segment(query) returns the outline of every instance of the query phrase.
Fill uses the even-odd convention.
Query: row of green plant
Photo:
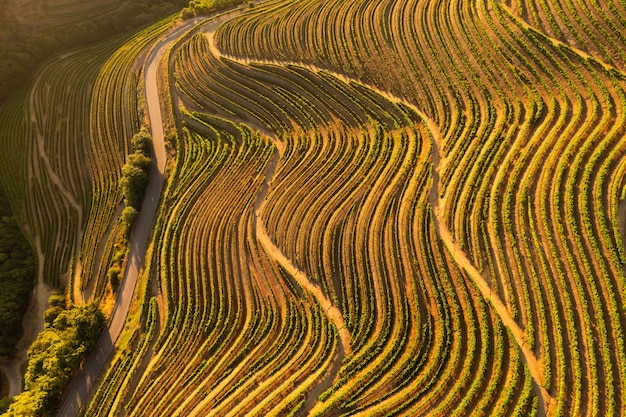
[[[156,39],[172,26],[174,16],[170,16],[126,38],[123,47],[117,49],[107,60],[100,69],[96,78],[93,82],[89,111],[90,119],[87,151],[90,156],[91,184],[92,193],[80,255],[82,269],[81,282],[76,285],[82,289],[92,287],[95,295],[103,293],[106,287],[108,272],[112,265],[121,261],[120,252],[126,251],[117,247],[121,236],[127,233],[122,226],[131,216],[121,216],[121,205],[124,195],[119,183],[123,174],[122,169],[128,155],[133,153],[132,139],[146,122],[144,121],[145,109],[142,97],[142,79],[136,61]],[[129,208],[126,214],[132,215]]]
[[[402,113],[372,90],[336,79],[331,75],[265,63],[245,67],[234,61],[212,57],[203,34],[182,45],[175,62],[176,88],[189,112],[182,111],[188,129],[198,132],[179,143],[187,165],[176,165],[177,189],[169,200],[171,215],[158,259],[168,268],[158,275],[167,300],[167,325],[157,344],[160,350],[131,405],[164,413],[226,406],[237,398],[241,411],[254,404],[250,393],[269,392],[248,382],[255,373],[236,364],[253,364],[252,358],[204,361],[198,351],[230,352],[225,341],[239,341],[254,322],[235,314],[265,294],[234,258],[248,253],[255,222],[262,221],[279,249],[312,279],[342,311],[351,334],[352,352],[339,372],[341,382],[325,393],[320,413],[359,411],[386,413],[436,409],[441,413],[537,413],[533,392],[541,383],[557,398],[550,412],[559,415],[564,409],[614,411],[618,405],[599,406],[603,398],[615,403],[612,387],[621,371],[609,365],[609,346],[620,343],[621,323],[615,314],[620,306],[618,266],[601,259],[605,249],[614,246],[614,221],[593,219],[590,203],[600,208],[606,188],[615,189],[615,161],[593,186],[584,166],[601,158],[587,145],[578,160],[567,150],[605,134],[607,116],[617,101],[605,92],[592,67],[572,61],[572,52],[559,51],[506,16],[499,5],[453,3],[439,16],[433,7],[413,0],[402,4],[274,2],[258,6],[259,18],[250,13],[222,27],[217,34],[218,46],[229,54],[269,59],[310,62],[374,83],[423,108],[441,127],[441,153],[446,159],[440,170],[440,214],[469,259],[490,279],[495,295],[504,301],[545,370],[544,381],[534,380],[522,365],[520,350],[474,287],[454,266],[455,254],[447,254],[433,229],[428,194],[429,152],[416,136],[400,134],[417,117]],[[247,165],[247,135],[221,117],[248,122],[276,133],[286,147],[267,195],[263,215],[257,220],[247,200],[224,184],[238,183],[253,191],[264,174]],[[232,327],[211,331],[208,337],[221,343],[200,343],[201,328],[208,318]],[[429,314],[437,318],[423,320],[427,351],[411,344],[410,332]],[[355,141],[353,128],[372,125],[375,119],[383,127],[369,138]],[[206,148],[220,157],[211,169],[204,166]],[[172,360],[174,353],[188,359],[196,371]],[[477,366],[461,360],[464,351],[472,352]],[[347,22],[360,22],[355,30],[339,34]],[[190,145],[204,139],[226,148]],[[215,223],[198,207],[212,207]],[[212,253],[211,261],[201,261],[196,253]],[[164,386],[183,387],[172,397]],[[421,192],[409,187],[410,180],[422,184]],[[412,222],[403,218],[406,207],[411,207]],[[529,79],[538,79],[541,88],[529,87]],[[237,375],[247,375],[239,385],[232,385]],[[586,277],[609,277],[607,284]],[[187,279],[199,271],[207,279]],[[583,96],[599,99],[590,107]],[[260,153],[266,165],[272,153]],[[593,319],[603,322],[595,329],[590,328]],[[401,362],[412,364],[403,375]],[[416,247],[409,256],[400,248]]]
[[[596,99],[589,106],[576,96],[572,101],[581,109],[589,108],[582,113],[583,120],[576,118],[571,123],[569,140],[561,142],[552,138],[565,136],[562,132],[547,136],[555,142],[545,142],[544,152],[551,151],[550,166],[555,166],[557,184],[550,193],[547,183],[541,192],[550,194],[548,211],[542,207],[541,217],[547,230],[557,224],[560,236],[571,236],[573,239],[561,240],[559,247],[552,243],[550,250],[557,261],[551,263],[561,270],[558,274],[561,278],[562,288],[575,288],[574,301],[590,307],[575,308],[582,316],[578,322],[583,334],[589,332],[590,314],[598,314],[602,317],[594,319],[604,324],[598,326],[596,335],[583,338],[587,347],[580,354],[594,355],[590,362],[604,368],[610,380],[623,372],[607,364],[617,362],[609,352],[595,353],[592,340],[596,338],[610,338],[602,346],[621,343],[621,324],[617,323],[615,313],[606,312],[604,306],[614,309],[618,301],[615,297],[618,292],[610,288],[621,280],[620,267],[612,267],[606,260],[621,263],[617,255],[620,245],[614,246],[616,239],[610,236],[609,217],[595,201],[609,188],[603,184],[604,176],[597,177],[596,191],[592,192],[584,178],[590,176],[595,170],[593,161],[603,160],[600,156],[605,153],[609,143],[616,145],[609,130],[602,127],[602,118],[607,119],[615,99],[607,99],[603,79],[605,75],[596,73],[586,60],[573,60],[560,49],[553,51],[543,48],[540,53],[551,54],[560,57],[565,66],[560,68],[561,73],[572,67],[573,81],[587,86],[587,93]],[[571,309],[571,301],[565,304],[567,323],[575,323]],[[557,363],[563,364],[568,361],[562,357],[569,353],[558,350]],[[611,390],[596,388],[600,394],[612,397]],[[572,146],[583,148],[583,152],[570,153]],[[605,284],[600,284],[594,279],[596,275],[603,276]],[[533,170],[539,170],[540,163],[536,160],[532,160]],[[560,267],[558,259],[567,259],[564,270]],[[598,214],[593,216],[589,214],[593,203]],[[610,337],[605,326],[610,323],[613,328]],[[583,372],[591,371],[576,369],[577,380]],[[598,396],[594,393],[589,401],[598,401]],[[574,283],[568,283],[564,275],[568,275]],[[556,143],[560,150],[556,150],[550,143]],[[534,40],[538,38],[534,33],[529,32]],[[553,306],[563,303],[550,301]],[[565,297],[567,293],[561,290],[561,297]],[[603,253],[613,254],[608,259]],[[562,93],[567,104],[567,94]],[[550,240],[557,238],[547,235]],[[569,334],[577,329],[569,329]],[[579,354],[579,349],[571,351]],[[529,222],[533,221],[529,214]],[[568,337],[581,338],[573,335]],[[605,412],[612,412],[610,408]]]
[[[276,332],[276,317],[268,321],[259,314],[270,306],[263,307],[255,314],[239,314],[247,303],[261,301],[256,296],[252,299],[240,298],[234,303],[234,291],[238,286],[229,273],[232,253],[228,250],[222,255],[222,241],[229,239],[234,208],[248,200],[241,200],[241,191],[227,185],[240,182],[237,177],[252,175],[272,154],[258,137],[245,130],[237,132],[228,128],[227,124],[210,118],[192,115],[188,123],[194,130],[211,131],[212,139],[206,139],[196,133],[188,132],[177,153],[180,166],[174,169],[173,185],[168,192],[172,203],[167,216],[169,220],[162,239],[167,250],[162,252],[168,266],[161,278],[169,300],[167,329],[180,329],[174,333],[164,333],[164,338],[156,345],[159,350],[147,374],[159,381],[167,381],[184,388],[168,395],[169,384],[141,385],[132,397],[127,410],[150,408],[167,414],[177,409],[186,412],[211,404],[228,402],[254,387],[256,379],[247,379],[256,374],[255,359],[259,371],[271,365],[274,360],[280,363],[293,356],[280,353],[287,349],[301,349],[296,345],[289,345],[290,338],[281,337],[273,339],[283,347],[271,349],[277,355],[270,355],[254,346],[254,341],[268,343],[268,331]],[[210,272],[210,281],[204,284],[205,276],[196,273],[181,275],[181,269],[199,255],[194,251],[179,251],[180,245],[195,247],[200,241],[187,231],[195,229],[202,234],[207,233],[211,242],[215,242],[215,255],[220,273]],[[189,395],[189,392],[201,393],[202,387],[225,384],[231,387],[217,397],[218,392],[208,395]],[[242,359],[251,364],[243,379],[238,379],[233,367]],[[192,214],[207,206],[214,208],[209,216]],[[188,362],[171,361],[171,354],[188,358]],[[217,131],[213,126],[224,123],[221,128],[231,130],[233,137],[225,130]],[[195,372],[181,372],[180,367],[195,368]],[[264,323],[265,330],[253,331]],[[178,282],[188,288],[180,291]],[[265,155],[259,159],[259,150]],[[212,231],[214,222],[218,228]],[[220,149],[229,149],[225,154]]]

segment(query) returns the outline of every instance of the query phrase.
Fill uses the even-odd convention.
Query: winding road
[[[161,58],[170,44],[198,22],[198,19],[186,21],[156,43],[145,64],[145,92],[151,127],[154,151],[154,163],[142,208],[137,218],[131,241],[131,246],[125,275],[120,285],[116,301],[108,325],[100,339],[95,350],[88,359],[67,395],[57,416],[64,417],[75,417],[87,399],[105,365],[114,353],[114,346],[124,326],[140,269],[144,262],[145,253],[162,191],[166,158],[162,121],[157,83],[158,66]]]
[[[8,380],[9,384],[9,388],[8,397],[13,397],[17,395],[21,392],[22,382],[22,377],[20,371],[18,362],[12,361],[14,362],[6,362],[0,364],[0,369],[6,376]]]
[[[124,326],[139,271],[144,261],[145,252],[161,194],[166,155],[157,83],[158,65],[168,46],[185,32],[198,23],[198,19],[187,21],[158,41],[145,63],[145,92],[153,140],[155,162],[144,202],[135,227],[128,264],[108,326],[98,344],[95,352],[91,355],[66,398],[58,416],[76,416],[82,405],[86,403],[89,393],[107,362],[113,354],[115,343]],[[432,154],[433,176],[430,194],[430,202],[433,208],[435,228],[438,235],[453,256],[458,265],[466,271],[483,298],[487,301],[506,327],[520,349],[524,361],[528,367],[539,402],[539,411],[545,411],[549,406],[551,398],[543,386],[543,363],[526,344],[525,332],[513,319],[504,303],[490,291],[487,282],[456,242],[442,217],[438,192],[438,174],[444,162],[440,160],[441,137],[436,123],[413,105],[389,93],[327,69],[322,69],[326,72],[344,81],[365,85],[393,102],[401,102],[411,108],[424,120],[432,134]],[[342,354],[349,352],[349,333],[345,327],[341,313],[315,285],[283,255],[268,236],[260,219],[260,210],[257,206],[256,236],[259,241],[298,281],[308,291],[318,300],[339,332]],[[203,27],[209,39],[210,50],[218,58],[223,56],[214,45],[213,32],[223,19],[213,19]],[[259,63],[299,65],[316,72],[323,70],[315,66],[289,61],[253,61]],[[232,56],[226,57],[246,65],[252,61]],[[229,18],[232,13],[223,16]]]

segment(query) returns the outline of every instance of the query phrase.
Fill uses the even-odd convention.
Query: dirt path
[[[376,86],[368,85],[339,73],[317,67],[314,65],[293,61],[265,60],[255,60],[245,59],[221,53],[215,44],[213,32],[208,31],[206,35],[209,41],[210,51],[218,58],[223,56],[231,60],[247,65],[254,63],[276,65],[297,65],[315,72],[323,71],[347,83],[355,83],[366,87],[395,103],[403,103],[417,113],[425,122],[432,135],[432,148],[433,179],[429,197],[429,201],[433,209],[435,228],[438,235],[453,256],[457,264],[465,270],[476,286],[484,300],[488,302],[512,335],[522,354],[522,360],[528,367],[531,376],[534,382],[533,386],[538,399],[538,407],[539,415],[545,415],[548,409],[552,398],[543,386],[544,380],[544,367],[542,362],[527,345],[525,332],[515,321],[507,308],[496,294],[492,293],[486,279],[480,273],[457,243],[446,224],[441,213],[439,193],[439,175],[445,162],[441,160],[440,153],[442,138],[437,124],[419,109],[391,93],[379,90]],[[293,274],[298,273],[303,274],[298,279],[306,279],[305,275],[289,262],[272,243],[261,224],[258,235],[262,242],[277,258],[281,263],[286,262],[290,264],[282,266],[292,268],[289,272]],[[314,286],[311,291],[315,290]]]
[[[350,345],[350,334],[346,326],[341,312],[322,291],[320,287],[311,281],[308,276],[294,265],[271,240],[260,217],[260,213],[256,212],[256,232],[258,240],[268,253],[292,275],[304,289],[313,295],[319,303],[329,320],[336,326],[344,352],[348,354],[351,352]]]
[[[29,311],[27,314],[32,315],[27,323],[30,323],[25,328],[24,338],[28,339],[23,347],[20,351],[19,359],[26,360],[26,351],[32,342],[44,328],[44,320],[43,315],[48,306],[48,299],[52,291],[50,287],[45,284],[43,274],[43,265],[45,261],[45,255],[42,250],[38,236],[35,240],[35,246],[38,265],[37,283],[34,290],[31,302],[33,311]]]
[[[310,393],[303,409],[301,412],[305,415],[313,408],[320,394],[330,387],[346,355],[349,355],[351,351],[350,342],[350,334],[346,326],[341,312],[322,291],[321,288],[311,281],[306,274],[296,267],[282,252],[272,241],[267,232],[261,218],[260,212],[256,212],[255,220],[256,228],[256,235],[257,239],[271,257],[275,259],[289,274],[293,276],[303,289],[313,295],[319,303],[328,319],[334,324],[338,331],[340,344],[339,350],[331,367],[325,376]]]
[[[621,200],[617,205],[617,218],[619,229],[622,233],[622,244],[626,247],[626,200]]]
[[[429,197],[429,202],[433,208],[436,232],[454,258],[457,265],[466,271],[478,289],[482,296],[491,306],[500,318],[503,324],[507,327],[521,351],[523,361],[528,366],[531,376],[535,382],[535,391],[539,400],[538,409],[540,415],[545,415],[551,398],[548,392],[542,386],[544,379],[544,366],[527,344],[525,331],[515,321],[507,308],[497,295],[493,294],[486,280],[468,258],[464,251],[457,243],[444,221],[439,204],[438,189],[440,164],[439,163],[439,146],[434,146],[432,159],[434,168],[433,181]]]
[[[82,228],[83,220],[83,207],[54,170],[45,149],[45,137],[38,122],[38,117],[44,124],[48,116],[39,109],[36,108],[36,103],[35,94],[38,90],[37,86],[33,87],[29,96],[29,110],[32,124],[35,130],[37,149],[37,156],[44,162],[45,170],[53,184],[58,188],[62,195],[72,208],[76,209],[78,233],[75,242],[76,253],[82,240],[83,232]],[[84,304],[83,294],[80,289],[80,279],[72,279],[72,297],[73,301],[79,304]],[[32,175],[32,165],[29,169],[29,179]],[[43,268],[43,263],[39,263],[39,268]],[[77,252],[74,257],[78,259]]]
[[[303,289],[313,295],[320,305],[328,319],[335,325],[339,335],[339,347],[331,366],[322,378],[308,394],[304,405],[299,413],[303,415],[308,415],[315,405],[320,395],[331,386],[346,356],[351,353],[350,340],[350,334],[346,326],[341,312],[323,292],[320,287],[311,281],[307,275],[293,264],[272,241],[266,230],[265,226],[262,220],[262,215],[265,204],[265,197],[274,177],[283,148],[283,143],[273,139],[276,149],[266,171],[266,181],[254,204],[255,213],[254,222],[254,227],[256,238],[270,256],[284,268],[287,272],[293,276]]]
[[[572,46],[556,38],[550,36],[539,29],[532,26],[520,16],[516,15],[512,9],[503,2],[498,2],[498,6],[502,8],[510,17],[516,21],[526,29],[541,35],[551,42],[556,47],[566,49],[577,55],[582,59],[587,61],[591,60],[596,62],[604,68],[604,70],[610,73],[612,72],[620,74],[626,78],[626,73],[623,71],[597,57],[593,56],[586,52],[574,46]]]
[[[320,304],[328,318],[338,329],[341,347],[344,355],[351,353],[350,342],[350,334],[346,326],[341,312],[323,292],[320,287],[311,281],[308,276],[294,265],[271,240],[261,219],[265,203],[264,199],[277,167],[280,156],[284,148],[284,144],[274,138],[271,140],[277,149],[268,167],[266,175],[266,183],[255,202],[255,224],[256,236],[258,240],[268,253],[292,275],[304,289],[312,294]],[[232,16],[236,11],[219,19],[213,20],[208,24],[203,26],[202,30],[208,38],[210,51],[218,58],[223,56],[214,43],[214,33],[221,22]],[[230,57],[228,58],[246,64],[250,62],[236,58]]]
[[[411,106],[426,122],[429,129],[433,136],[432,141],[433,148],[432,152],[433,178],[429,197],[429,201],[433,209],[435,229],[439,237],[453,256],[458,266],[465,270],[475,284],[484,300],[488,302],[512,335],[522,354],[522,360],[528,367],[531,376],[534,381],[533,387],[538,399],[538,415],[546,415],[552,397],[543,386],[544,380],[544,367],[542,362],[528,346],[525,332],[512,317],[509,311],[500,298],[492,293],[487,281],[469,259],[466,254],[456,241],[445,222],[440,204],[442,200],[439,196],[439,173],[443,169],[440,154],[442,147],[442,138],[438,125],[415,107]]]
[[[20,370],[22,366],[27,362],[27,351],[38,335],[44,329],[44,320],[43,315],[48,306],[48,300],[53,290],[43,281],[43,264],[45,260],[38,237],[35,237],[35,251],[39,267],[37,273],[37,282],[31,296],[28,307],[22,322],[23,334],[16,346],[16,355],[12,361],[6,362],[1,365],[3,369],[9,378],[9,389],[11,397],[22,392],[22,378]]]
[[[26,312],[23,321],[23,335],[16,347],[15,359],[6,365],[19,373],[21,365],[27,362],[27,352],[30,346],[44,327],[44,321],[43,314],[48,305],[48,299],[52,291],[50,287],[43,281],[44,265],[46,261],[46,255],[43,251],[40,240],[35,230],[30,230],[34,235],[35,252],[37,259],[37,280]],[[53,183],[59,190],[70,206],[76,210],[78,231],[76,242],[80,242],[82,238],[82,220],[83,210],[82,206],[53,169],[45,149],[45,139],[38,122],[38,118],[42,119],[44,124],[47,117],[45,113],[38,112],[36,106],[35,93],[37,89],[33,87],[29,96],[29,107],[30,119],[35,131],[36,141],[36,149],[31,148],[32,159],[28,165],[28,180],[30,181],[34,176],[43,174],[35,163],[39,160],[43,161],[45,172]],[[22,391],[21,378],[9,378],[11,393],[18,393]]]

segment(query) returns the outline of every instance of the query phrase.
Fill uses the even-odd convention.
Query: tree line
[[[152,153],[152,137],[145,126],[140,131],[134,135],[131,141],[133,152],[127,156],[126,162],[122,169],[122,176],[120,180],[120,185],[124,200],[125,207],[122,212],[120,221],[121,227],[116,244],[116,251],[107,274],[109,282],[113,291],[117,290],[123,262],[128,248],[128,243],[131,229],[141,207],[149,181],[149,177],[153,162],[151,157]]]
[[[69,380],[79,369],[83,361],[95,347],[106,322],[97,300],[85,306],[66,308],[66,298],[61,292],[51,294],[49,301],[50,306],[44,314],[45,327],[28,351],[28,364],[24,380],[24,391],[12,399],[5,415],[10,417],[25,416],[54,416],[59,408],[61,396]]]
[[[187,18],[199,15],[207,14],[225,9],[234,6],[239,5],[244,3],[246,1],[240,0],[190,0],[188,6],[182,10],[182,17]]]

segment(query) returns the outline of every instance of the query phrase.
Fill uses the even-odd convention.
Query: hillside
[[[376,1],[267,0],[251,2],[195,18],[191,15],[214,10],[195,1],[185,11],[134,32],[57,55],[40,68],[27,90],[11,97],[0,113],[0,140],[6,149],[0,178],[33,243],[39,262],[39,281],[64,288],[69,300],[79,306],[98,299],[111,320],[97,352],[64,395],[61,415],[128,415],[273,415],[472,416],[476,415],[613,416],[626,415],[626,115],[626,3],[620,0],[586,3],[578,0]],[[144,126],[153,134],[155,165],[133,232],[120,180],[130,172],[135,135]]]

